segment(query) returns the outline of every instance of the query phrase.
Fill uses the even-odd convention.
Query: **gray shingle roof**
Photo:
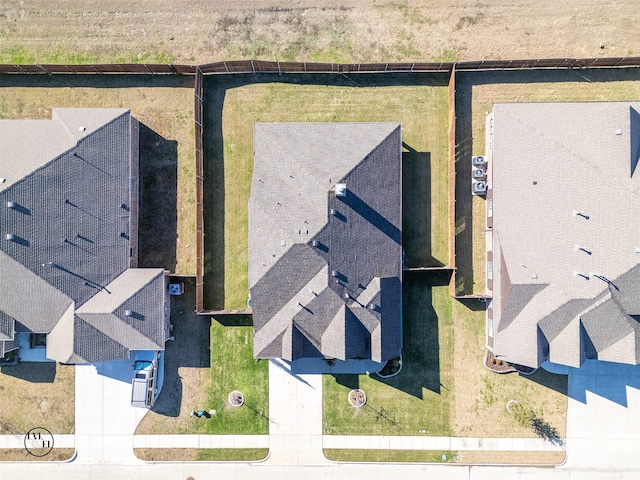
[[[254,172],[249,207],[249,279],[255,331],[254,354],[261,358],[280,357],[292,359],[314,356],[337,358],[372,358],[383,361],[398,355],[400,350],[401,284],[401,137],[399,124],[256,124]],[[389,289],[384,308],[364,311],[369,302],[378,295],[383,284]],[[347,196],[338,198],[332,190],[336,183],[347,183]],[[395,278],[396,282],[388,282],[386,278]]]
[[[640,149],[640,104],[626,102],[584,103],[495,104],[492,114],[488,178],[493,204],[493,259],[502,258],[501,262],[494,262],[493,293],[494,352],[511,362],[537,367],[546,359],[578,367],[592,351],[601,359],[636,364],[640,361],[636,346],[640,346],[638,324],[631,316],[640,312],[640,238],[636,222],[640,215],[640,195],[637,166]],[[548,354],[537,348],[540,341],[549,341]],[[539,338],[538,325],[544,338]]]
[[[48,352],[52,358],[65,362],[107,360],[139,346],[162,348],[166,330],[164,308],[165,291],[163,269],[135,272],[129,269],[132,244],[130,238],[130,206],[136,191],[132,171],[136,172],[137,141],[132,141],[132,121],[127,109],[54,109],[51,121],[18,121],[0,120],[0,176],[7,179],[0,186],[0,224],[3,230],[0,240],[0,290],[10,293],[0,297],[0,313],[14,318],[32,331],[48,333]],[[139,323],[132,331],[124,309],[139,308],[150,321]],[[120,307],[122,311],[105,308],[110,303]],[[84,319],[74,315],[74,311],[91,316]],[[88,340],[94,330],[101,332]],[[34,292],[38,292],[38,301],[34,301]],[[84,306],[92,302],[93,308]]]

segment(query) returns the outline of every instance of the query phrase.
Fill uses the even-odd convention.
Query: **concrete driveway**
[[[76,422],[75,426],[76,438],[76,457],[73,463],[110,464],[128,464],[143,463],[133,455],[133,435],[138,424],[147,412],[147,409],[131,407],[131,377],[133,370],[133,360],[128,359],[117,361],[100,363],[93,365],[76,365]]]
[[[567,461],[565,467],[592,470],[608,471],[617,470],[640,470],[640,384],[640,366],[634,366],[595,361],[588,361],[579,369],[570,369],[569,376],[567,431]]]

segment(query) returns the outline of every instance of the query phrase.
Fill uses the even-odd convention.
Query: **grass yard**
[[[344,462],[397,462],[438,463],[477,464],[506,464],[529,465],[556,465],[562,463],[566,458],[565,452],[509,451],[462,451],[458,452],[446,451],[422,451],[400,450],[352,450],[324,449],[325,458],[335,461]],[[442,455],[447,456],[443,461]],[[456,453],[460,458],[455,458]]]
[[[205,253],[205,309],[245,309],[248,296],[248,209],[253,157],[253,123],[258,122],[370,122],[401,121],[403,125],[403,141],[408,147],[403,156],[403,165],[408,174],[404,175],[405,204],[403,229],[417,240],[406,247],[406,261],[409,266],[444,264],[447,260],[447,139],[447,88],[430,86],[436,81],[441,82],[444,77],[418,76],[411,79],[418,85],[404,85],[407,77],[362,76],[352,80],[334,76],[288,76],[289,84],[275,83],[243,85],[244,79],[210,78],[206,80],[205,145]],[[259,82],[274,78],[258,76],[250,80]]]
[[[166,383],[156,405],[144,418],[136,430],[137,434],[268,434],[268,362],[254,360],[252,354],[252,327],[226,327],[213,320],[211,324],[210,333],[202,340],[211,342],[209,366],[180,367],[174,374],[173,369],[166,369],[170,375],[179,376],[180,390],[177,399],[163,398],[171,394],[171,378],[166,378]],[[241,407],[231,407],[227,400],[228,394],[235,390],[241,391],[245,397],[245,404]],[[194,410],[217,410],[210,418],[198,418],[189,414]],[[167,360],[171,354],[181,356],[180,350],[167,351]],[[194,348],[188,345],[183,348]]]
[[[75,450],[72,448],[55,448],[47,455],[40,457],[35,456],[29,453],[24,449],[0,449],[0,462],[7,461],[27,461],[44,462],[49,461],[64,462],[69,460],[74,456]]]
[[[568,384],[567,376],[551,374],[542,369],[529,376],[520,376],[514,373],[502,375],[491,372],[483,365],[485,338],[485,312],[471,310],[459,302],[453,300],[453,329],[455,333],[454,359],[451,373],[455,380],[455,400],[452,405],[451,424],[453,436],[488,437],[536,437],[533,429],[521,427],[506,409],[506,403],[513,398],[531,409],[551,427],[555,430],[557,437],[562,438],[566,435],[567,390]]]
[[[43,427],[47,429],[53,434],[74,434],[75,414],[75,371],[73,366],[59,365],[53,362],[39,363],[32,363],[22,362],[15,366],[8,367],[4,366],[0,368],[0,395],[3,399],[0,411],[0,435],[6,435],[11,434],[23,436],[33,427]],[[55,450],[51,453],[61,453]]]
[[[451,409],[455,399],[453,368],[454,333],[451,314],[451,303],[446,286],[432,287],[425,280],[417,278],[405,280],[403,287],[403,369],[395,377],[383,379],[374,374],[368,375],[325,375],[323,381],[323,430],[325,434],[354,435],[415,435],[426,432],[430,435],[445,436],[452,434],[451,425]],[[365,391],[368,400],[365,406],[359,409],[350,406],[347,400],[348,391],[357,387]]]
[[[24,76],[3,77],[0,89],[0,119],[50,119],[52,107],[109,108],[129,108],[133,116],[141,122],[140,137],[140,155],[141,193],[139,244],[139,267],[162,267],[178,273],[195,274],[195,170],[192,79],[179,77],[85,76],[30,77]]]
[[[173,449],[134,449],[135,455],[142,460],[149,461],[181,461],[185,462],[190,461],[260,461],[265,459],[269,453],[268,449],[185,449],[181,448]]]

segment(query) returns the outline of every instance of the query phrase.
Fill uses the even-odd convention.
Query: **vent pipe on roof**
[[[132,310],[126,310],[125,313],[126,316],[131,317],[135,314],[134,313]]]
[[[589,216],[583,213],[576,210],[573,210],[573,216],[579,216],[587,220],[591,219],[590,218]]]
[[[12,209],[16,207],[16,203],[12,201],[8,201],[7,203],[7,207]]]
[[[6,239],[10,241],[11,241],[15,240],[16,236],[14,234],[10,233],[9,233],[7,234],[6,235]]]
[[[335,185],[335,193],[336,197],[345,197],[347,193],[346,183],[339,183]]]

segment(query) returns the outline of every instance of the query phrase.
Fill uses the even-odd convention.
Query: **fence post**
[[[252,69],[252,70],[254,74],[256,73],[255,64],[254,66],[254,61],[252,60],[250,61]]]

